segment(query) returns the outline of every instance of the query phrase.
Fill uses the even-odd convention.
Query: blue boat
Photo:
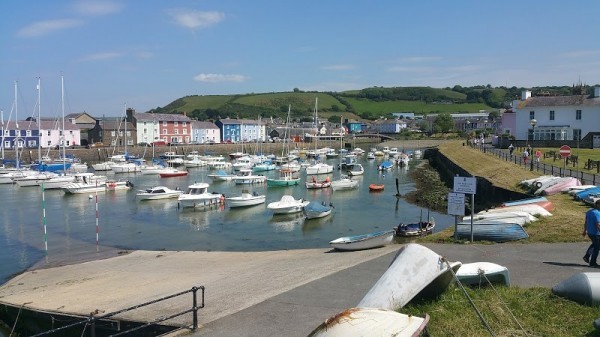
[[[378,166],[378,170],[381,171],[386,171],[390,169],[393,165],[394,164],[390,161],[386,161],[388,160],[384,161]]]
[[[327,216],[332,213],[333,206],[329,205],[324,205],[326,204],[316,201],[311,201],[308,205],[304,206],[303,211],[307,219],[311,219],[320,218]]]
[[[29,169],[41,172],[59,172],[64,170],[68,170],[71,166],[71,163],[44,163],[40,164],[36,163],[31,165]]]
[[[539,202],[548,201],[546,197],[540,197],[534,197],[528,198],[512,201],[505,202],[500,205],[502,206],[509,206],[522,205],[526,204]]]
[[[594,187],[596,188],[592,188],[584,190],[575,194],[574,196],[575,200],[582,200],[584,199],[591,194],[596,194],[600,193],[600,187]]]
[[[473,223],[473,241],[482,241],[503,242],[514,241],[530,237],[529,236],[521,225],[517,223]],[[457,238],[461,239],[470,240],[471,238],[471,224],[466,222],[462,223],[458,223],[456,231]]]

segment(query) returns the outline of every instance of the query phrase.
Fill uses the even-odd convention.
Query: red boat
[[[384,189],[384,184],[376,184],[374,183],[369,185],[369,190],[372,191],[376,192],[379,191],[383,191]]]
[[[184,171],[176,169],[166,169],[159,172],[159,176],[162,178],[173,177],[186,176],[188,175],[188,171]]]

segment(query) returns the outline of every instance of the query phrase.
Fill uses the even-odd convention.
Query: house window
[[[581,120],[582,110],[576,110],[576,120]]]
[[[26,135],[27,137],[31,137],[31,130],[26,130]]]
[[[535,119],[535,113],[534,111],[530,111],[529,113],[529,117],[530,121],[531,119]]]
[[[167,126],[167,121],[163,121],[163,126]]]
[[[51,132],[49,129],[47,132],[47,136],[51,136]]]
[[[174,126],[178,126],[178,121],[175,121],[174,124]]]
[[[573,140],[579,140],[577,141],[581,140],[581,129],[573,129]]]
[[[184,126],[188,125],[187,124],[187,122],[183,121],[182,124]]]
[[[555,111],[551,110],[550,109],[549,116],[549,120],[553,121],[554,119],[555,121]]]
[[[10,130],[4,130],[4,135],[6,136],[10,136]]]
[[[175,135],[179,134],[179,130],[177,129],[175,129],[174,132]]]
[[[184,128],[182,131],[183,131],[183,134],[187,134],[187,129]]]
[[[167,134],[167,129],[163,129],[163,134]]]
[[[111,131],[111,136],[114,137],[116,136],[116,131]]]

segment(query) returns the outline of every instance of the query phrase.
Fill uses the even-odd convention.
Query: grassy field
[[[500,159],[490,154],[484,153],[474,148],[463,146],[461,141],[441,143],[439,149],[448,157],[474,176],[485,177],[499,187],[515,191],[526,192],[518,186],[522,180],[538,177],[540,174],[506,161]],[[552,217],[542,218],[525,226],[526,230],[530,237],[527,239],[518,241],[518,243],[539,242],[571,242],[588,241],[581,236],[584,214],[589,207],[581,202],[574,201],[570,196],[563,194],[557,194],[547,197],[555,206]],[[423,239],[428,241],[439,242],[453,242],[453,230],[447,230]]]
[[[479,110],[488,110],[491,108],[482,103],[470,104],[472,103],[457,104],[430,104],[420,101],[388,101],[378,102],[353,98],[347,98],[347,100],[354,108],[357,113],[368,112],[377,113],[400,112],[412,112],[420,114],[423,113],[446,112],[452,113],[461,112],[479,112]]]
[[[422,317],[427,312],[430,316],[429,333],[433,336],[556,336],[562,337],[575,336],[600,336],[600,331],[594,330],[591,323],[600,316],[600,308],[582,305],[553,295],[550,289],[542,288],[496,287],[468,288],[464,291],[456,284],[451,286],[438,299],[420,303],[411,303],[400,311]],[[551,217],[541,219],[525,226],[530,238],[506,245],[540,242],[551,243],[589,241],[581,236],[584,214],[589,207],[562,193],[548,197],[556,207]],[[473,175],[485,177],[498,186],[520,192],[519,181],[540,175],[475,149],[463,146],[461,141],[451,141],[440,144],[439,149],[448,157]],[[449,229],[422,239],[426,241],[451,243],[453,231]],[[490,327],[489,331],[473,309],[474,304]],[[590,152],[590,156],[597,155]]]

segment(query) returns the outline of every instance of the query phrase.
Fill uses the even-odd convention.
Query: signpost
[[[455,216],[455,226],[454,239],[457,240],[457,216],[465,216],[465,194],[449,192],[448,195],[448,207],[447,214]]]
[[[467,194],[471,194],[471,242],[473,242],[473,223],[474,201],[474,196],[476,193],[476,177],[461,177],[455,176],[454,181],[453,191],[456,193]],[[457,228],[455,224],[455,234]]]
[[[563,157],[563,166],[565,170],[566,168],[566,160],[571,154],[571,148],[567,145],[562,145],[559,150],[559,154]]]

